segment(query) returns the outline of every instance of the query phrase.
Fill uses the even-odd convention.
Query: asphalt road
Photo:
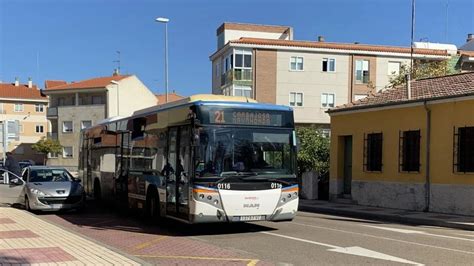
[[[138,215],[119,215],[107,208],[90,208],[84,213],[69,213],[41,214],[40,217],[77,232],[129,255],[137,257],[151,264],[163,264],[182,265],[186,264],[219,265],[344,265],[374,264],[381,265],[419,264],[432,265],[461,265],[474,264],[474,232],[434,227],[404,225],[302,212],[291,222],[282,222],[278,223],[266,222],[239,224],[187,225],[168,220],[159,225],[145,224]]]

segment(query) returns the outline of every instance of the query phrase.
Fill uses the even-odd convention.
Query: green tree
[[[399,74],[391,77],[387,86],[389,88],[393,88],[401,85],[405,85],[406,81],[406,75],[411,72],[411,78],[412,80],[416,79],[420,79],[434,77],[444,76],[449,74],[453,74],[453,71],[449,69],[449,63],[447,59],[442,61],[430,61],[426,62],[416,61],[414,62],[413,71],[410,71],[410,65],[401,65]]]
[[[298,127],[296,130],[300,143],[297,157],[298,171],[298,175],[301,177],[304,172],[309,171],[314,171],[318,172],[319,176],[325,176],[329,171],[329,159],[330,141],[328,137],[324,136],[322,130],[313,126],[311,127]]]
[[[32,149],[37,152],[45,155],[44,158],[44,163],[46,166],[48,156],[46,156],[50,153],[56,153],[60,154],[62,151],[62,147],[59,141],[42,137],[39,141],[32,145]]]

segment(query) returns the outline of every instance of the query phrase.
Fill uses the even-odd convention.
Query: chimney
[[[318,35],[318,42],[325,42],[325,40],[324,36],[320,35],[319,37]]]
[[[33,86],[32,79],[30,76],[28,79],[28,88],[32,88]]]
[[[469,42],[474,39],[474,34],[470,33],[468,35],[467,33],[467,38],[466,42]]]
[[[17,77],[15,77],[15,81],[14,86],[18,87],[19,85],[19,78]]]
[[[412,96],[411,98],[411,74],[406,74],[406,83],[407,95],[407,99],[410,100],[411,100]]]

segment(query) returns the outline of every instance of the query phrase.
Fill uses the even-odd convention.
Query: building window
[[[234,96],[242,96],[251,98],[252,96],[252,88],[247,86],[234,86]]]
[[[63,153],[62,153],[64,158],[72,158],[73,156],[73,147],[69,146],[64,146],[63,149]]]
[[[457,172],[474,172],[474,127],[464,127],[460,128],[455,136],[455,145],[454,149],[457,158],[454,160]]]
[[[302,71],[303,69],[303,57],[291,57],[290,62],[290,70],[295,71]]]
[[[388,75],[393,76],[391,75],[396,76],[400,74],[401,64],[400,62],[388,62]]]
[[[355,68],[356,74],[356,83],[360,83],[367,84],[369,81],[369,61],[367,60],[356,60],[356,70]]]
[[[290,93],[289,105],[291,106],[303,106],[303,93],[291,92]]]
[[[92,123],[90,120],[84,120],[86,121],[81,121],[81,129],[83,129],[91,127]]]
[[[410,131],[405,131],[400,133],[400,144],[399,169],[403,172],[420,172],[420,141],[421,137],[420,130],[412,130]]]
[[[322,93],[321,96],[321,104],[322,108],[330,108],[335,106],[335,94],[329,93]]]
[[[44,105],[42,104],[35,104],[35,111],[38,112],[44,112]]]
[[[23,104],[19,103],[20,104],[14,104],[14,112],[22,112],[24,111],[24,107]]]
[[[103,97],[101,96],[92,96],[92,104],[103,104]]]
[[[252,80],[252,52],[248,50],[235,50],[235,56],[234,79],[238,81],[239,80],[248,80],[246,81]]]
[[[44,131],[44,126],[42,125],[36,125],[35,130],[36,133],[43,133]]]
[[[48,156],[48,158],[58,158],[58,153],[54,152],[53,153],[49,153]]]
[[[68,133],[73,132],[73,125],[72,121],[63,121],[63,133]]]
[[[371,133],[366,135],[364,139],[364,171],[382,171],[382,155],[383,137],[382,133]]]
[[[322,71],[325,72],[335,72],[335,59],[329,58],[323,58],[322,65]]]

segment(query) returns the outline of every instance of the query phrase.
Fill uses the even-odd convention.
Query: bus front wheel
[[[160,216],[159,198],[157,193],[156,188],[151,188],[147,194],[145,208],[145,216],[150,219],[153,220],[157,220]]]

